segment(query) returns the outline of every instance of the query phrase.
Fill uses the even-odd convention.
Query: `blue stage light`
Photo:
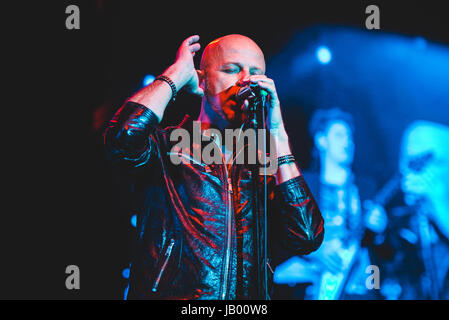
[[[416,48],[423,50],[424,49],[427,47],[427,40],[424,38],[419,36],[415,38],[414,41]]]
[[[321,64],[327,64],[331,61],[332,57],[332,54],[328,47],[324,46],[321,46],[317,48],[316,52],[316,56],[318,60]]]
[[[129,268],[125,268],[122,270],[122,274],[123,278],[127,279],[129,278],[130,270]]]
[[[124,300],[128,300],[127,299],[129,288],[129,284],[128,284],[124,291]]]
[[[135,213],[131,218],[131,225],[134,227],[136,227],[137,223],[137,217]]]
[[[146,75],[143,79],[143,86],[146,86],[150,84],[155,80],[155,76],[151,75]]]

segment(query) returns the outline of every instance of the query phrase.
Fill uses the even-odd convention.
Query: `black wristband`
[[[283,156],[277,158],[278,164],[278,166],[280,166],[284,164],[287,164],[295,162],[295,160],[294,156],[290,154],[291,155],[287,155]]]
[[[171,103],[173,103],[175,100],[177,93],[177,89],[173,81],[168,77],[164,75],[159,75],[155,80],[155,81],[158,80],[166,82],[170,87],[172,92],[172,96],[170,102]]]

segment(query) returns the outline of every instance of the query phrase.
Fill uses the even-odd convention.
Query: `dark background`
[[[13,45],[11,57],[3,61],[13,69],[13,91],[8,95],[13,101],[4,120],[10,125],[4,135],[6,143],[15,138],[6,149],[9,162],[4,168],[13,178],[6,181],[9,191],[6,195],[2,236],[3,256],[1,274],[0,298],[15,299],[121,299],[127,282],[120,274],[129,262],[133,229],[130,223],[131,214],[122,182],[113,176],[104,158],[102,146],[102,134],[106,122],[131,94],[140,88],[145,74],[159,75],[173,62],[179,44],[191,34],[200,34],[202,47],[220,36],[232,33],[244,34],[254,39],[266,54],[268,70],[277,82],[287,127],[294,138],[293,147],[301,167],[309,167],[311,142],[307,135],[307,122],[314,108],[332,106],[336,100],[341,105],[346,100],[327,91],[327,96],[317,100],[309,98],[323,93],[309,89],[310,96],[298,94],[298,99],[289,97],[291,81],[283,81],[283,63],[288,46],[317,34],[330,34],[339,28],[350,30],[349,35],[374,33],[378,36],[396,34],[412,40],[419,36],[434,44],[447,46],[449,42],[448,14],[441,1],[308,1],[281,3],[197,2],[179,4],[172,2],[161,5],[153,1],[93,1],[49,1],[45,3],[23,4],[2,13],[14,16],[8,28]],[[356,121],[372,119],[361,131],[361,144],[368,139],[378,146],[391,139],[386,129],[395,127],[395,120],[408,113],[389,105],[372,104],[368,111],[355,112]],[[407,123],[403,121],[393,133],[392,145],[385,151],[373,150],[370,144],[360,150],[362,155],[355,163],[355,169],[375,178],[380,185],[394,172],[399,132]],[[176,104],[167,110],[164,123],[177,123],[187,112],[194,117],[199,113],[199,98],[180,93]],[[381,31],[365,31],[365,8],[370,4],[378,4],[381,14]],[[81,272],[81,289],[70,291],[65,288],[65,267],[71,264],[79,265]],[[81,30],[65,29],[65,8],[72,3],[78,5],[81,12]],[[448,110],[439,108],[427,119],[449,124]],[[409,119],[420,118],[430,113],[415,109]],[[357,86],[348,93],[356,96]],[[363,51],[363,55],[369,57],[370,51]],[[387,111],[397,110],[393,117]],[[358,105],[352,100],[354,110]]]

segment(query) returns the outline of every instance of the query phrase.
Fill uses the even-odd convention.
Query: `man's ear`
[[[199,82],[199,87],[203,89],[204,91],[204,71],[202,70],[196,70]]]
[[[325,136],[322,132],[318,132],[315,134],[314,141],[315,145],[318,150],[321,151],[327,149],[327,141]]]
[[[198,87],[196,92],[195,93],[201,96],[204,96],[205,88],[205,80],[204,71],[202,70],[196,70],[197,75],[198,79]]]

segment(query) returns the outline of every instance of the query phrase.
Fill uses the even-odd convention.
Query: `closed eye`
[[[263,74],[262,70],[261,70],[257,68],[255,69],[251,69],[250,72],[251,75],[261,75]]]
[[[221,71],[225,73],[232,74],[241,72],[242,68],[243,67],[238,64],[227,64],[222,67]],[[257,67],[252,67],[249,71],[250,75],[261,75],[265,73],[259,68]]]
[[[240,68],[236,67],[225,67],[227,68],[223,68],[222,71],[229,74],[238,73],[240,70]]]

